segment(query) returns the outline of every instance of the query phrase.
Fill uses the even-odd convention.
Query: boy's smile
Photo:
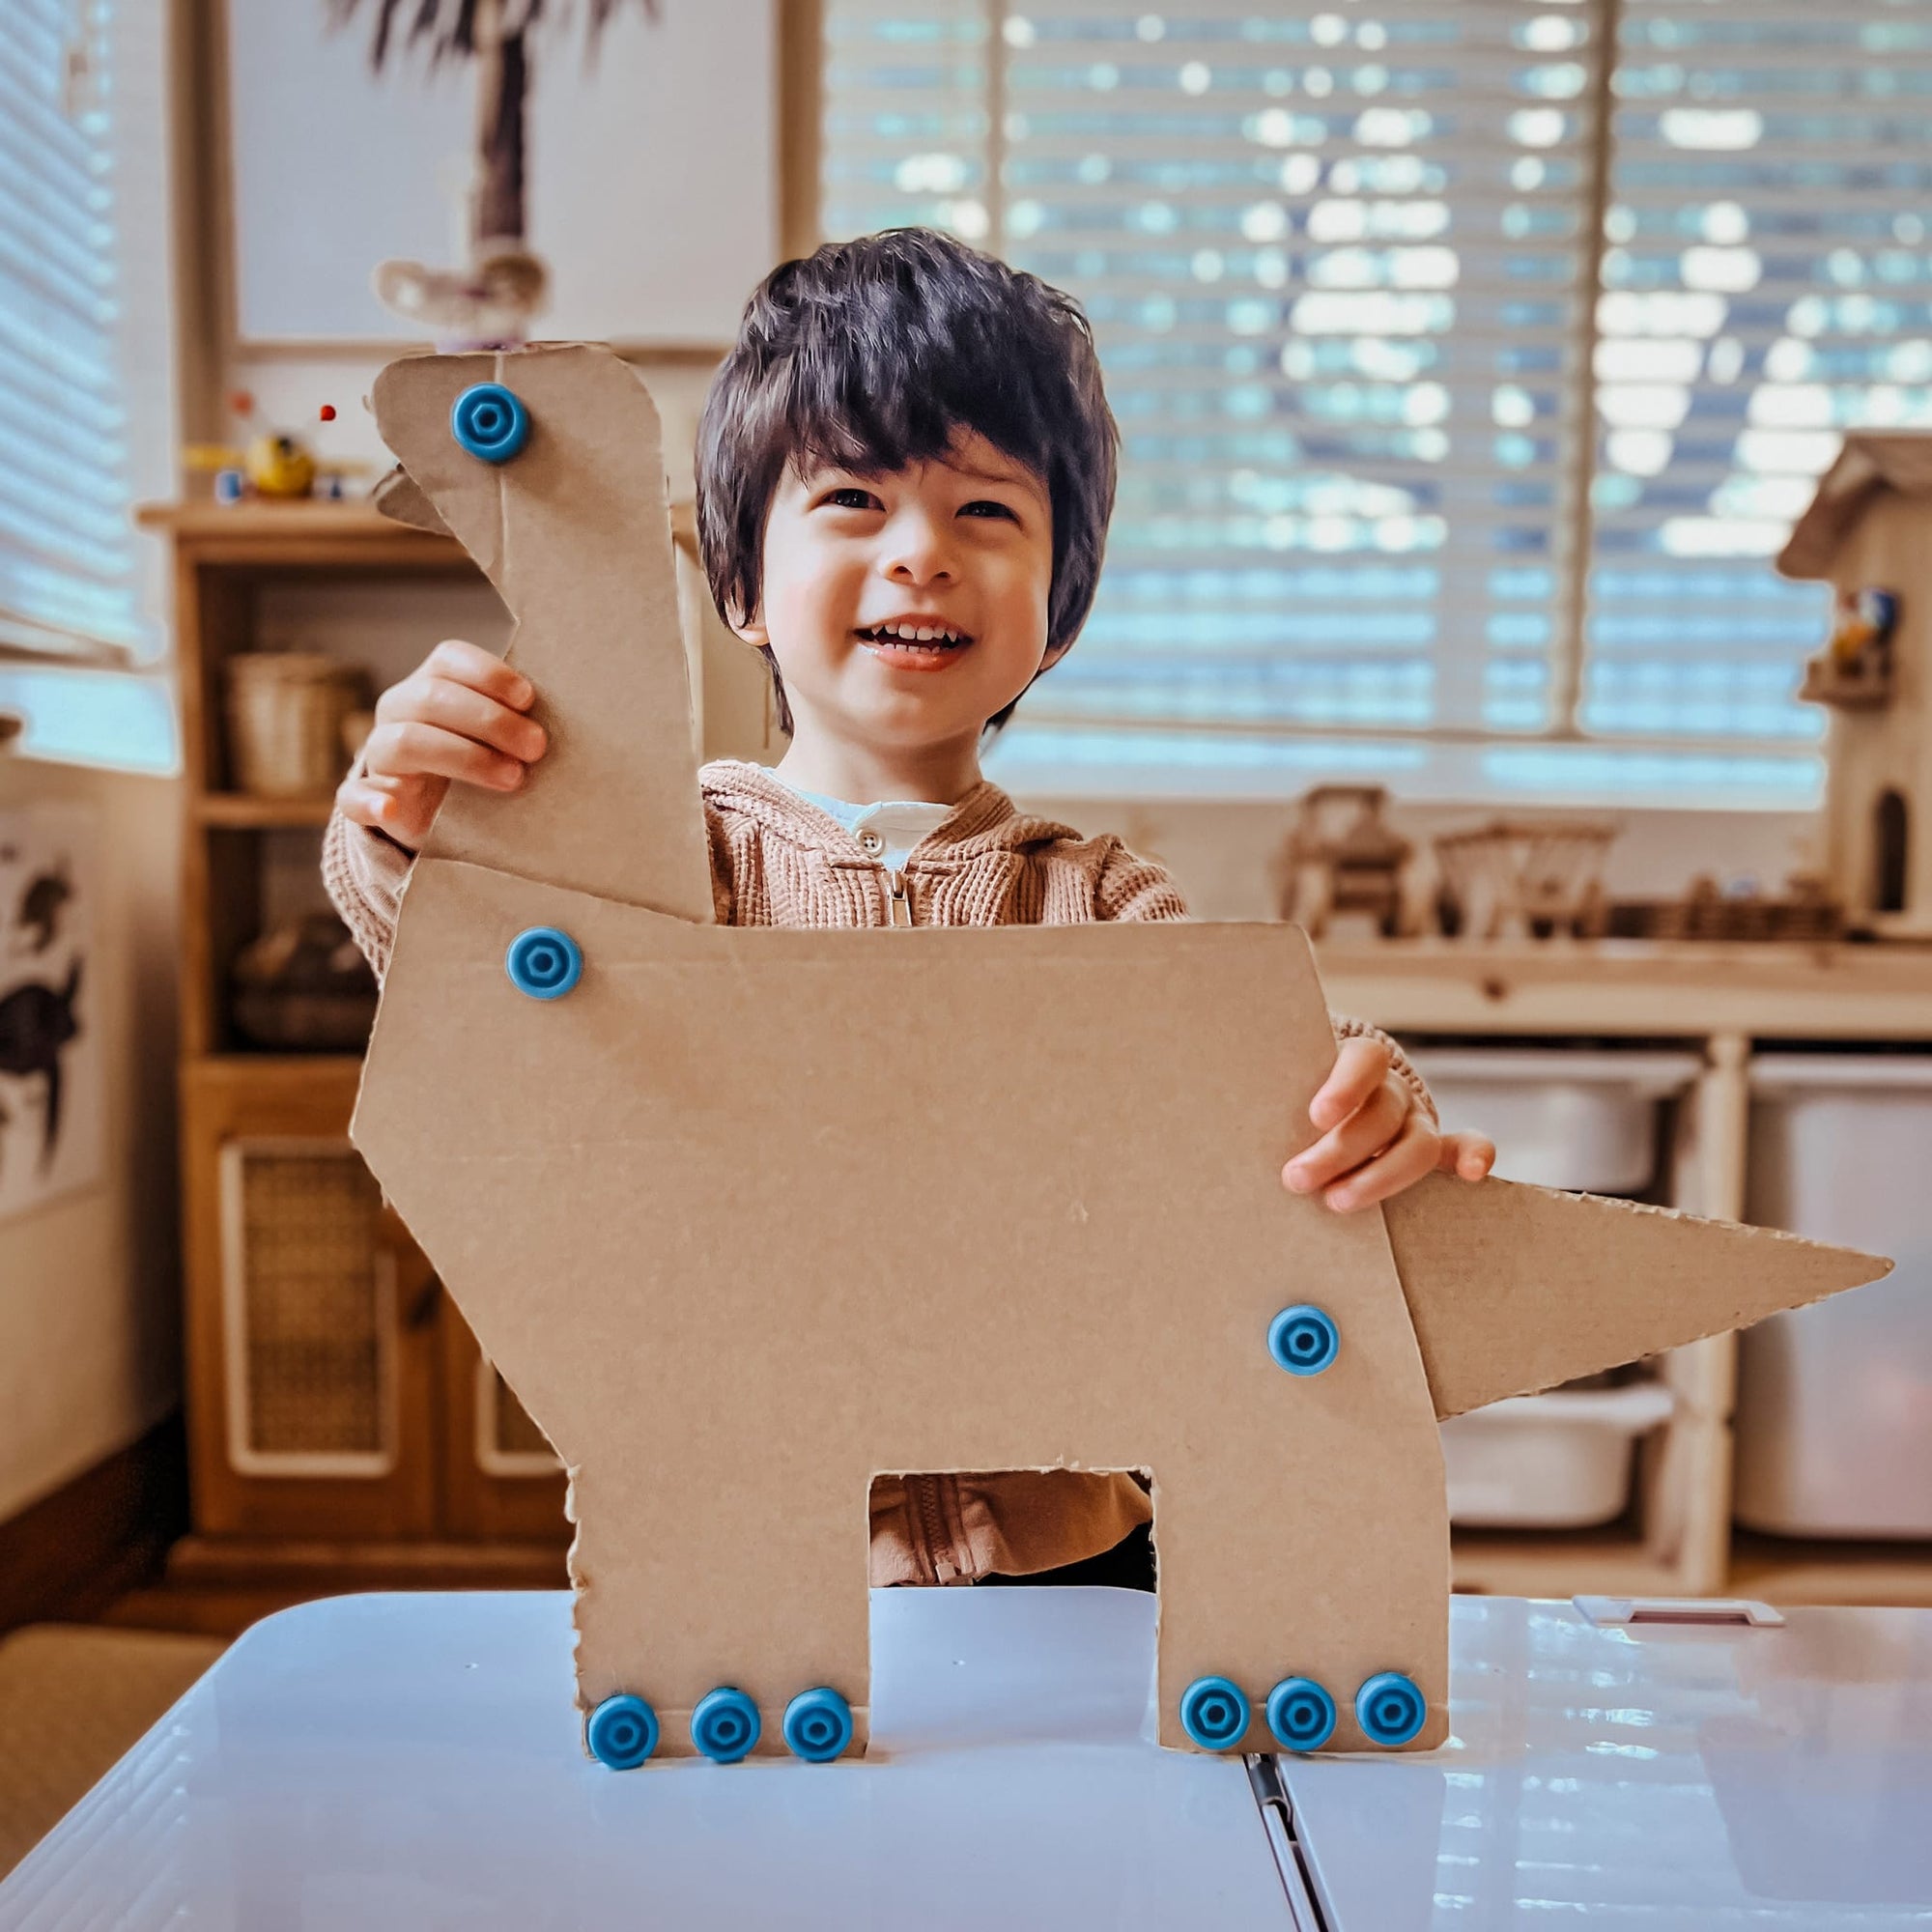
[[[1053,564],[1052,507],[1043,480],[976,432],[961,432],[945,456],[876,475],[835,468],[787,469],[773,496],[764,535],[761,607],[739,635],[773,649],[794,718],[794,741],[778,769],[793,783],[860,803],[895,797],[952,802],[979,781],[978,749],[984,724],[1020,695],[1051,658],[1046,642]]]
[[[969,634],[931,612],[911,612],[855,631],[855,636],[880,662],[919,670],[937,668],[956,660],[959,653],[973,641]]]

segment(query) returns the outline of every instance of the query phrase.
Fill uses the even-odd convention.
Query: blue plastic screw
[[[745,1757],[756,1744],[761,1732],[761,1719],[754,1701],[734,1687],[719,1687],[701,1698],[691,1716],[691,1733],[694,1746],[704,1755],[721,1764],[733,1764]]]
[[[1181,1694],[1179,1710],[1182,1725],[1190,1739],[1205,1749],[1219,1750],[1239,1743],[1248,1729],[1251,1716],[1249,1701],[1238,1686],[1222,1676],[1207,1676],[1194,1680]]]
[[[802,1692],[789,1702],[782,1717],[781,1731],[786,1746],[800,1758],[812,1763],[830,1762],[839,1756],[850,1745],[854,1727],[848,1701],[835,1690],[821,1686]]]
[[[1270,1732],[1285,1748],[1297,1751],[1316,1751],[1328,1742],[1336,1725],[1337,1714],[1333,1699],[1320,1683],[1310,1678],[1290,1676],[1277,1683],[1267,1696],[1265,1714]]]
[[[1427,1716],[1426,1699],[1413,1682],[1401,1672],[1385,1671],[1370,1676],[1356,1692],[1355,1709],[1358,1725],[1373,1744],[1389,1747],[1399,1747],[1412,1740],[1423,1728]]]
[[[519,990],[535,999],[555,1000],[573,989],[581,978],[583,964],[582,951],[568,935],[555,927],[542,926],[526,929],[511,942],[505,956],[506,972]]]
[[[451,413],[452,436],[467,452],[489,463],[500,465],[516,457],[527,441],[530,426],[529,414],[521,399],[507,387],[495,382],[473,384],[458,395]]]
[[[604,1699],[589,1716],[585,1730],[586,1746],[597,1760],[612,1770],[628,1770],[643,1763],[654,1752],[660,1737],[659,1721],[650,1704],[631,1693],[619,1693]]]
[[[1329,1314],[1313,1304],[1301,1304],[1283,1309],[1270,1323],[1267,1336],[1268,1350],[1276,1363],[1291,1374],[1303,1377],[1319,1374],[1333,1363],[1339,1351],[1339,1329]]]

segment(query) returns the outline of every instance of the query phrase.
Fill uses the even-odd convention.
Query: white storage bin
[[[1737,1519],[1750,1528],[1785,1535],[1901,1538],[1932,1537],[1932,1059],[1833,1055],[1766,1055],[1753,1063],[1747,1215],[1756,1222],[1892,1256],[1898,1264],[1892,1276],[1805,1309],[1771,1318],[1743,1335],[1735,1425]]]
[[[1656,1173],[1658,1102],[1691,1086],[1703,1069],[1695,1054],[1495,1048],[1423,1050],[1411,1056],[1435,1096],[1444,1126],[1482,1130],[1497,1147],[1496,1173],[1506,1178],[1578,1191],[1626,1194],[1645,1188]]]
[[[1658,1382],[1645,1381],[1601,1390],[1565,1390],[1503,1401],[1441,1424],[1451,1521],[1472,1527],[1581,1528],[1614,1520],[1627,1507],[1635,1439],[1669,1419],[1674,1405],[1670,1391]]]
[[[1574,1190],[1630,1194],[1647,1187],[1657,1172],[1659,1103],[1693,1085],[1703,1065],[1693,1053],[1497,1048],[1423,1050],[1412,1057],[1435,1095],[1444,1125],[1481,1130],[1497,1144],[1496,1173],[1506,1178]],[[1451,1521],[1469,1527],[1578,1528],[1614,1520],[1626,1510],[1636,1437],[1669,1419],[1673,1398],[1661,1384],[1647,1382],[1605,1390],[1561,1390],[1505,1401],[1442,1425]]]

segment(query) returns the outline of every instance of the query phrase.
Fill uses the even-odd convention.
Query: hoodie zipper
[[[896,868],[884,868],[887,887],[887,923],[889,926],[912,926],[916,923],[903,870]]]
[[[924,1554],[934,1584],[952,1583],[961,1573],[950,1559],[952,1540],[948,1530],[940,1492],[941,1478],[935,1475],[907,1475],[902,1478],[910,1498],[915,1502],[925,1544]]]

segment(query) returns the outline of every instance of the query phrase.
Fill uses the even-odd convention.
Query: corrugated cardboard
[[[665,1756],[689,1753],[688,1714],[704,1691],[732,1683],[757,1699],[771,1751],[789,1697],[823,1683],[848,1696],[866,1738],[867,1490],[878,1472],[1070,1467],[1147,1470],[1155,1485],[1161,1742],[1185,1747],[1176,1699],[1197,1675],[1231,1676],[1256,1705],[1247,1748],[1268,1747],[1262,1701],[1291,1672],[1322,1680],[1342,1710],[1334,1746],[1359,1748],[1354,1689],[1385,1668],[1411,1675],[1431,1706],[1417,1748],[1445,1738],[1448,1525],[1435,1416],[1710,1332],[1874,1277],[1885,1264],[1787,1238],[1500,1183],[1431,1182],[1383,1211],[1341,1217],[1279,1184],[1335,1048],[1306,941],[1293,927],[1220,925],[810,932],[713,925],[652,408],[636,377],[606,351],[578,347],[396,363],[375,390],[381,429],[426,500],[489,569],[519,622],[510,655],[537,683],[554,746],[522,797],[454,789],[409,886],[354,1135],[489,1352],[556,1446],[573,1478],[581,1704],[631,1690],[659,1710]],[[447,427],[455,395],[489,378],[512,384],[536,424],[527,450],[499,469],[463,454]],[[533,924],[569,931],[587,962],[580,986],[553,1003],[520,994],[503,967],[509,941]],[[1334,1316],[1342,1353],[1324,1374],[1291,1378],[1267,1354],[1269,1319],[1303,1300]]]

